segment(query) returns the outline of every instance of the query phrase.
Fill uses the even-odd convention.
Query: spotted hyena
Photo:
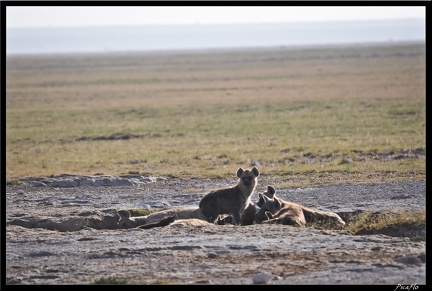
[[[214,222],[218,220],[219,215],[227,214],[232,216],[232,224],[241,224],[241,217],[244,210],[249,208],[251,204],[251,196],[257,185],[257,179],[260,174],[259,170],[255,166],[251,170],[240,168],[237,171],[238,183],[234,186],[227,188],[216,190],[209,193],[204,196],[199,203],[199,207],[201,211],[207,218],[208,222]]]
[[[241,215],[241,225],[251,225],[255,223],[255,215],[257,211],[257,209],[255,205],[251,200],[249,203],[243,211]]]
[[[317,222],[326,223],[336,227],[343,227],[345,223],[340,216],[335,213],[327,211],[324,211],[312,208],[296,203],[283,200],[275,195],[275,190],[272,186],[268,186],[268,190],[262,194],[259,194],[259,200],[257,204],[261,208],[256,214],[255,219],[257,223],[267,223],[274,222],[283,224],[294,225],[302,227],[306,226],[306,223],[312,223]]]
[[[259,201],[257,202],[257,206],[261,208],[264,203],[263,195],[268,197],[269,198],[273,198],[274,195],[276,191],[275,188],[269,185],[268,184],[267,189],[262,195],[259,195]]]
[[[274,222],[282,224],[298,226],[303,227],[306,225],[306,220],[303,213],[302,209],[299,204],[284,201],[279,198],[275,197],[270,198],[263,194],[259,194],[260,200],[262,199],[263,202],[260,209],[256,214],[256,223],[265,223]]]
[[[118,228],[124,229],[135,228],[142,225],[149,224],[158,223],[165,218],[174,216],[176,220],[181,219],[199,219],[204,221],[207,219],[201,212],[197,206],[190,206],[186,207],[182,207],[163,210],[156,212],[150,214],[145,216],[132,217],[130,212],[127,210],[119,210],[118,214],[120,218],[118,225]]]

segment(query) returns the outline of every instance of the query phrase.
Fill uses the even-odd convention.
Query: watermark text
[[[409,291],[417,290],[419,287],[416,283],[414,284],[408,285],[398,284],[395,290],[394,291],[400,290]]]

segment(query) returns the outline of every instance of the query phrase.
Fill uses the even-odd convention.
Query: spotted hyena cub
[[[240,168],[237,171],[237,176],[239,179],[238,183],[234,186],[213,191],[205,195],[199,203],[199,207],[201,211],[207,218],[209,222],[214,222],[218,220],[219,215],[227,214],[232,216],[232,224],[241,224],[241,218],[243,211],[251,205],[251,196],[257,185],[257,179],[260,174],[257,168],[253,166],[252,170]]]
[[[306,226],[306,223],[324,223],[333,227],[340,228],[344,228],[345,223],[341,217],[336,213],[312,208],[296,203],[283,200],[275,195],[275,189],[269,185],[267,191],[262,194],[259,194],[259,200],[257,204],[260,208],[260,209],[255,216],[256,223],[265,223],[274,222],[282,224],[294,225],[302,227]]]
[[[268,187],[267,185],[267,191],[259,195],[259,201],[257,202],[257,206],[261,208],[262,206],[265,202],[263,196],[265,196],[269,198],[273,198],[274,195],[276,191],[275,188],[269,185]]]
[[[303,227],[306,225],[306,220],[304,216],[302,209],[299,204],[284,201],[274,196],[271,198],[263,194],[259,194],[260,200],[262,202],[260,210],[256,214],[255,218],[257,223],[267,223],[274,222],[282,224]]]
[[[257,209],[255,205],[251,200],[250,203],[246,206],[241,215],[241,225],[251,225],[255,223],[255,216]]]

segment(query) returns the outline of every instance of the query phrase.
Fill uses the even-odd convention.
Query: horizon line
[[[62,25],[58,26],[54,25],[34,26],[14,26],[10,27],[6,25],[6,29],[44,29],[51,28],[60,29],[64,28],[68,29],[73,28],[101,28],[124,27],[140,27],[144,26],[149,27],[161,26],[165,27],[170,26],[222,26],[245,25],[267,25],[271,24],[275,25],[286,24],[295,24],[328,23],[339,23],[343,22],[347,23],[360,22],[388,21],[403,21],[412,20],[425,21],[425,18],[419,17],[409,17],[405,18],[384,18],[368,19],[346,20],[317,20],[295,21],[274,21],[246,22],[238,22],[216,23],[184,23],[174,24],[176,23],[168,24],[102,24],[96,25],[92,24],[86,25]]]

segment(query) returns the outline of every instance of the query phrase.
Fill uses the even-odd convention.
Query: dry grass
[[[384,161],[362,158],[367,155],[419,149],[425,150],[425,44],[296,49],[281,48],[239,51],[73,55],[7,57],[6,100],[6,178],[62,174],[97,174],[145,173],[189,177],[231,177],[238,167],[246,167],[257,161],[262,173],[289,185],[354,181],[425,179],[425,158]],[[355,163],[339,163],[345,155],[350,155]],[[130,139],[113,138],[122,134]]]
[[[346,227],[347,230],[356,235],[381,234],[392,236],[403,236],[411,238],[413,240],[426,240],[426,210],[407,210],[405,211],[397,211],[399,212],[388,211],[377,213],[373,213],[365,212],[352,219],[352,220]]]

